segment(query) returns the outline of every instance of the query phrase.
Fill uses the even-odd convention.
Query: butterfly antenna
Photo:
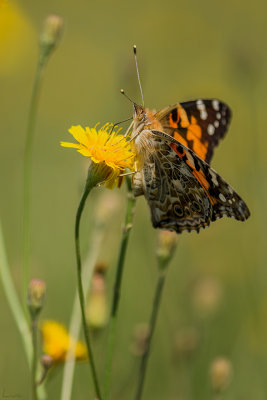
[[[137,54],[137,48],[135,44],[133,47],[133,48],[135,60],[137,75],[140,89],[142,100],[143,108],[144,106],[144,100],[142,88],[141,83],[139,71],[138,67]]]
[[[125,89],[121,89],[120,92],[122,94],[133,104],[135,104],[128,96],[128,94],[127,96],[124,90]]]

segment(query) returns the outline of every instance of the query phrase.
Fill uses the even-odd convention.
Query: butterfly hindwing
[[[158,137],[154,141],[156,151],[150,153],[142,169],[135,174],[133,189],[135,195],[139,195],[144,194],[150,208],[153,227],[176,231],[178,234],[185,230],[190,231],[194,230],[198,231],[210,224],[212,213],[212,207],[204,190],[199,184],[197,180],[191,172],[189,167],[179,157],[167,142]]]
[[[163,138],[168,141],[170,146],[182,161],[189,167],[191,172],[205,191],[213,208],[212,216],[212,220],[225,216],[233,217],[238,220],[244,220],[249,217],[250,213],[245,203],[229,184],[214,170],[191,150],[174,139],[169,137],[164,132],[152,131],[152,133]]]
[[[150,153],[141,171],[138,172],[134,178],[134,188],[135,194],[144,194],[150,207],[153,226],[164,229],[173,230],[179,233],[185,230],[190,231],[199,229],[208,226],[210,222],[224,216],[233,217],[238,220],[246,220],[250,214],[246,205],[237,193],[204,161],[191,150],[163,132],[152,130],[154,151]]]
[[[223,138],[228,128],[231,118],[231,110],[226,104],[216,99],[198,99],[200,100],[189,101],[166,107],[157,113],[157,119],[161,122],[163,131],[168,134],[193,151],[203,160],[210,163],[213,153],[214,148],[218,145],[220,139]]]

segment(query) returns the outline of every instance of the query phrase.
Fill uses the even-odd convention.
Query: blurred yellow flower
[[[5,75],[13,72],[13,70],[20,68],[23,60],[26,62],[29,58],[29,53],[32,49],[34,45],[33,43],[34,39],[34,32],[31,24],[29,20],[20,8],[13,2],[5,0],[0,0],[0,73]]]
[[[65,327],[61,324],[56,321],[48,320],[43,322],[41,328],[43,340],[43,352],[47,355],[51,357],[54,363],[59,363],[67,361],[67,355],[70,347],[72,354],[69,355],[73,357],[78,361],[86,360],[88,357],[86,346],[82,342],[78,341],[75,347],[75,342],[73,338],[69,335]]]
[[[108,187],[112,187],[119,176],[124,172],[127,167],[130,170],[134,170],[134,155],[131,144],[124,135],[120,134],[118,129],[113,129],[113,124],[107,123],[99,129],[86,127],[84,130],[80,125],[71,127],[69,131],[78,143],[61,142],[61,146],[76,148],[78,152],[87,157],[95,164],[106,169],[104,181]]]

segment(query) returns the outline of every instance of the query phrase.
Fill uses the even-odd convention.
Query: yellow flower
[[[20,69],[32,56],[32,49],[34,46],[34,30],[31,22],[20,6],[12,1],[0,0],[0,75],[6,76],[11,74]]]
[[[71,356],[74,356],[77,361],[85,360],[88,358],[86,346],[82,342],[78,341],[75,347],[75,342],[73,338],[69,335],[65,327],[61,324],[55,321],[49,320],[43,322],[41,328],[43,340],[43,350],[45,354],[51,357],[54,363],[59,363],[67,361],[67,355],[70,347],[72,353]]]
[[[134,154],[132,150],[131,144],[126,137],[119,133],[120,130],[113,129],[113,124],[107,123],[98,130],[97,131],[96,127],[92,128],[86,127],[84,130],[80,125],[71,127],[69,131],[77,141],[78,143],[61,142],[61,146],[76,148],[82,155],[91,159],[92,163],[98,166],[98,172],[102,178],[102,182],[99,183],[105,182],[107,187],[112,187],[116,182],[119,187],[119,176],[124,172],[127,167],[130,170],[134,170]]]

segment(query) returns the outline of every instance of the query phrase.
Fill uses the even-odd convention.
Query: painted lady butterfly
[[[150,208],[153,227],[174,231],[178,233],[185,231],[197,231],[208,226],[211,222],[224,216],[231,217],[243,221],[249,217],[250,213],[245,203],[235,191],[209,165],[215,148],[226,133],[231,117],[231,111],[227,105],[216,99],[199,99],[169,106],[157,112],[148,109],[133,102],[134,109],[132,137],[137,155],[137,170],[133,178],[133,191],[135,196],[144,195]],[[134,50],[137,72],[142,98],[143,97],[136,56],[136,45]],[[120,91],[125,95],[124,91]]]
[[[187,102],[173,105],[156,112],[134,103],[134,109],[132,139],[134,140],[138,161],[138,168],[133,179],[133,190],[135,196],[144,195],[150,207],[152,222],[154,227],[174,231],[178,233],[185,231],[197,231],[208,226],[211,222],[224,216],[231,217],[243,221],[249,217],[250,213],[245,203],[229,184],[209,166],[214,149],[225,134],[231,118],[231,111],[227,105],[216,99],[206,99]]]
[[[197,231],[208,226],[213,221],[224,216],[231,217],[243,221],[249,217],[250,213],[245,203],[235,191],[208,164],[211,160],[214,148],[225,134],[231,117],[231,112],[227,105],[216,99],[185,102],[167,107],[157,113],[134,103],[133,129],[132,133],[139,162],[138,169],[134,176],[133,187],[135,196],[144,195],[150,207],[153,227],[175,231],[179,233],[186,231]]]

